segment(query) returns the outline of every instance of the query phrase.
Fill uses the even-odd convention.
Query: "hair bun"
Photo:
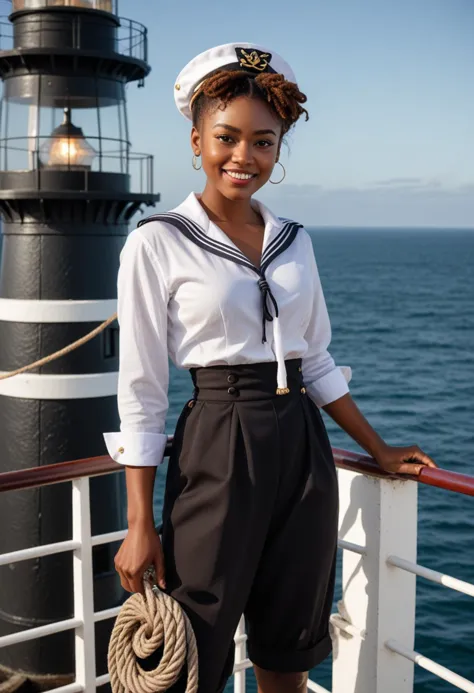
[[[269,74],[271,73],[263,73],[256,76],[255,80],[261,87],[266,88],[274,88],[282,85],[287,81],[283,74],[277,73]]]
[[[307,99],[306,95],[298,89],[298,85],[294,82],[289,81],[281,74],[276,73],[274,74],[260,74],[254,79],[258,85],[266,95],[268,100],[273,106],[281,118],[287,123],[289,127],[298,120],[301,115],[305,113],[306,122],[309,118],[309,113],[299,104],[306,103]]]

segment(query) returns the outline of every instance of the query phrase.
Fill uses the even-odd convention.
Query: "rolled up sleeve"
[[[340,398],[349,392],[348,384],[352,375],[350,367],[338,367],[328,350],[331,340],[331,326],[324,296],[310,237],[307,234],[308,246],[308,254],[310,259],[313,282],[313,298],[311,316],[305,335],[308,346],[307,352],[303,358],[302,365],[303,376],[307,392],[317,406],[322,407]]]
[[[117,401],[120,419],[120,431],[103,433],[108,453],[115,461],[128,466],[158,466],[162,461],[168,437],[164,432],[168,405],[168,392],[169,376],[167,338],[167,316],[168,292],[158,259],[144,236],[136,229],[128,237],[121,254],[117,285],[118,291],[118,320],[120,327],[120,353]]]

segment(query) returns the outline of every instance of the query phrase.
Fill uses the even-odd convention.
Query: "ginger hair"
[[[247,72],[240,70],[218,70],[204,81],[198,89],[191,102],[193,124],[197,126],[202,116],[216,101],[220,102],[219,107],[224,108],[234,99],[241,96],[247,96],[251,98],[259,98],[267,103],[282,123],[282,136],[286,134],[302,115],[308,120],[309,116],[308,111],[300,105],[307,101],[306,95],[300,91],[296,83],[286,80],[282,74],[274,73],[261,73],[255,77]]]

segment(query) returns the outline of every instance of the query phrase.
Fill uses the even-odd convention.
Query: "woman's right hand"
[[[153,524],[139,525],[130,526],[128,533],[115,557],[115,567],[120,577],[122,586],[126,591],[144,594],[143,573],[153,564],[156,574],[156,583],[161,589],[165,589],[164,558],[160,539]]]

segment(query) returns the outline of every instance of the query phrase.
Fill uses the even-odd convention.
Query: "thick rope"
[[[32,363],[7,373],[0,374],[0,380],[4,380],[47,364],[71,352],[89,341],[103,331],[113,322],[117,319],[117,312],[96,328],[79,339],[65,347],[55,352]]]
[[[6,681],[0,684],[0,693],[14,693],[20,690],[21,687],[28,681],[27,676],[23,675],[20,673],[13,673],[10,678]]]
[[[37,691],[50,690],[66,686],[74,681],[76,675],[72,674],[37,674],[29,672],[17,671],[0,664],[0,693],[20,693],[20,691]]]
[[[112,693],[161,693],[168,690],[178,679],[183,667],[187,662],[187,680],[186,693],[196,693],[198,685],[198,657],[195,637],[190,621],[178,602],[160,590],[152,583],[153,577],[151,572],[147,571],[144,578],[145,595],[135,594],[128,598],[121,608],[114,625],[109,644],[108,661]],[[145,659],[164,645],[163,654],[159,665],[151,671],[143,670],[136,658]]]

